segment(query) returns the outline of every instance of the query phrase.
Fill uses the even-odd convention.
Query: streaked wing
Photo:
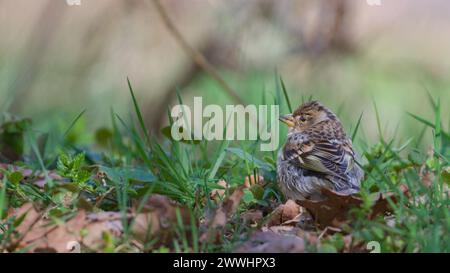
[[[296,147],[291,147],[291,149],[285,149],[285,155],[287,159],[297,161],[300,167],[314,171],[339,177],[347,181],[347,173],[352,167],[353,157],[351,153],[349,153],[349,147],[346,147],[346,143],[334,140],[330,141],[326,140],[320,140],[315,142],[309,141],[301,143],[297,143]]]
[[[337,176],[343,179],[346,179],[348,170],[350,169],[350,164],[352,160],[352,156],[348,154],[344,148],[343,143],[339,141],[326,141],[322,140],[315,143],[314,147],[311,152],[306,155],[305,164],[311,164],[313,169],[314,170],[333,175]]]

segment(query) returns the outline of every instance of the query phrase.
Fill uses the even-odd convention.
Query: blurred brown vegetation
[[[371,106],[371,98],[377,100],[385,119],[395,115],[394,121],[399,121],[404,111],[417,111],[426,115],[428,110],[421,106],[427,95],[424,87],[445,99],[449,98],[448,74],[450,67],[446,57],[450,55],[450,30],[450,3],[444,0],[421,1],[415,0],[383,1],[380,7],[368,6],[366,1],[330,0],[311,1],[305,0],[224,0],[161,0],[170,18],[189,44],[201,53],[241,95],[246,103],[252,103],[261,91],[274,92],[273,74],[275,70],[282,75],[295,99],[300,98],[301,94],[312,94],[334,108],[343,107],[347,109],[345,118],[355,120],[363,110]],[[194,83],[206,75],[185,52],[164,24],[151,2],[142,0],[112,1],[81,0],[81,6],[69,6],[62,0],[0,0],[0,106],[12,112],[36,117],[54,115],[57,109],[73,113],[87,107],[91,126],[108,123],[110,105],[119,112],[129,108],[126,76],[130,77],[145,111],[146,121],[152,128],[159,128],[164,121],[167,105],[174,102],[174,92],[177,87],[188,97],[196,94],[207,95],[213,103],[217,90],[197,90],[203,86]],[[255,74],[262,74],[258,81],[259,90],[248,90],[246,83]],[[374,135],[377,129],[369,125],[366,129],[369,135]],[[234,102],[226,95],[224,100],[216,103]],[[372,114],[365,113],[370,121]]]

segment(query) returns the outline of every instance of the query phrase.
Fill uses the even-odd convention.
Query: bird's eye
[[[303,116],[301,116],[300,119],[301,122],[305,122],[306,120],[307,119]]]

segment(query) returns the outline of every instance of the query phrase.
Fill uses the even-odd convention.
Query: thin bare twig
[[[169,31],[176,40],[177,42],[185,52],[188,55],[193,59],[193,61],[215,80],[223,89],[235,102],[240,104],[244,104],[243,101],[234,89],[230,87],[227,83],[219,74],[216,70],[202,54],[191,46],[189,44],[178,29],[176,27],[168,15],[165,9],[159,0],[152,0],[155,7],[163,22]]]
[[[100,196],[98,197],[95,203],[94,207],[99,207],[99,206],[104,199],[113,191],[115,190],[115,187],[111,187],[110,189]]]

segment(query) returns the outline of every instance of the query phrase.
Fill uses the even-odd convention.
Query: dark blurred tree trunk
[[[333,3],[334,15],[334,19],[330,27],[331,31],[330,30],[329,48],[335,49],[339,51],[348,53],[354,50],[354,46],[350,32],[350,27],[349,23],[351,16],[350,11],[351,13],[350,6],[348,0],[334,0]]]

